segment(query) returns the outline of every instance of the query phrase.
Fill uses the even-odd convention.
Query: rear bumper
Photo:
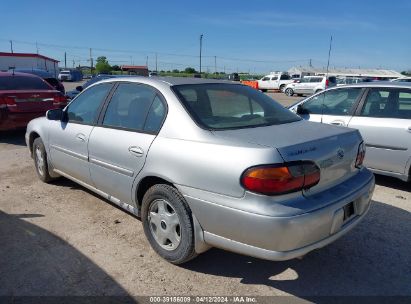
[[[308,206],[317,204],[319,200],[327,200],[328,204],[321,208],[291,216],[284,215],[276,216],[265,214],[259,214],[224,206],[187,195],[185,195],[186,199],[204,231],[204,241],[209,245],[235,252],[269,260],[288,260],[305,254],[315,249],[320,248],[334,241],[349,231],[363,219],[369,208],[374,187],[374,176],[369,170],[363,169],[355,176],[335,187],[307,198],[299,199],[298,204],[304,204]],[[352,202],[354,206],[354,215],[344,221],[343,207]],[[257,204],[253,200],[249,203]]]
[[[12,113],[10,112],[6,109],[0,109],[0,131],[5,131],[17,129],[21,128],[25,128],[27,125],[31,120],[45,115],[45,111],[40,112],[18,113]]]

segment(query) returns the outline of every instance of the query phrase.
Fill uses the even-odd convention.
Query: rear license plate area
[[[355,215],[355,211],[354,202],[351,202],[349,203],[343,207],[344,215],[343,220],[344,222],[348,220]]]

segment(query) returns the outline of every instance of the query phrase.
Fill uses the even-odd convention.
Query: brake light
[[[360,142],[362,143],[359,145],[356,159],[355,163],[355,167],[357,168],[361,168],[363,166],[363,162],[365,157],[366,152],[366,148],[364,142]]]
[[[65,96],[61,95],[56,95],[55,97],[54,95],[53,106],[65,106],[67,102],[67,98]]]
[[[329,85],[329,79],[326,79],[325,86],[327,89]]]
[[[248,169],[242,174],[241,183],[246,190],[267,195],[276,195],[299,191],[303,189],[307,189],[317,184],[320,180],[320,169],[315,163],[308,161],[300,161],[281,164],[260,166],[252,167]]]
[[[17,106],[13,97],[6,96],[4,97],[0,97],[0,108],[12,107],[16,107]]]

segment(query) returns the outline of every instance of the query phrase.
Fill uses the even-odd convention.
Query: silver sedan
[[[141,218],[146,236],[153,248],[159,255],[172,263],[179,264],[187,261],[213,246],[269,260],[285,260],[301,256],[312,250],[325,246],[350,230],[364,217],[369,208],[374,186],[374,175],[362,166],[365,152],[359,131],[334,126],[330,127],[303,120],[260,92],[244,85],[225,81],[178,78],[132,78],[110,79],[94,84],[82,92],[63,110],[50,110],[45,117],[31,121],[27,127],[26,141],[32,155],[39,178],[46,183],[63,176],[76,182]]]
[[[326,91],[301,101],[290,107],[291,111],[298,113],[302,118],[312,121],[350,127],[358,129],[363,137],[367,148],[367,156],[363,164],[376,173],[395,177],[408,182],[411,178],[411,84],[396,82],[373,82],[371,83],[362,83],[330,89]]]

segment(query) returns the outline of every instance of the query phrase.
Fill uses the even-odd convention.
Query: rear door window
[[[42,79],[38,77],[33,77],[19,76],[8,76],[0,77],[0,90],[55,90]]]
[[[318,83],[322,82],[323,78],[321,77],[311,77],[310,79],[310,83]]]
[[[106,111],[103,121],[103,126],[127,129],[137,131],[143,131],[146,118],[154,99],[156,96],[156,91],[147,86],[133,83],[120,83],[117,88],[111,99]]]

